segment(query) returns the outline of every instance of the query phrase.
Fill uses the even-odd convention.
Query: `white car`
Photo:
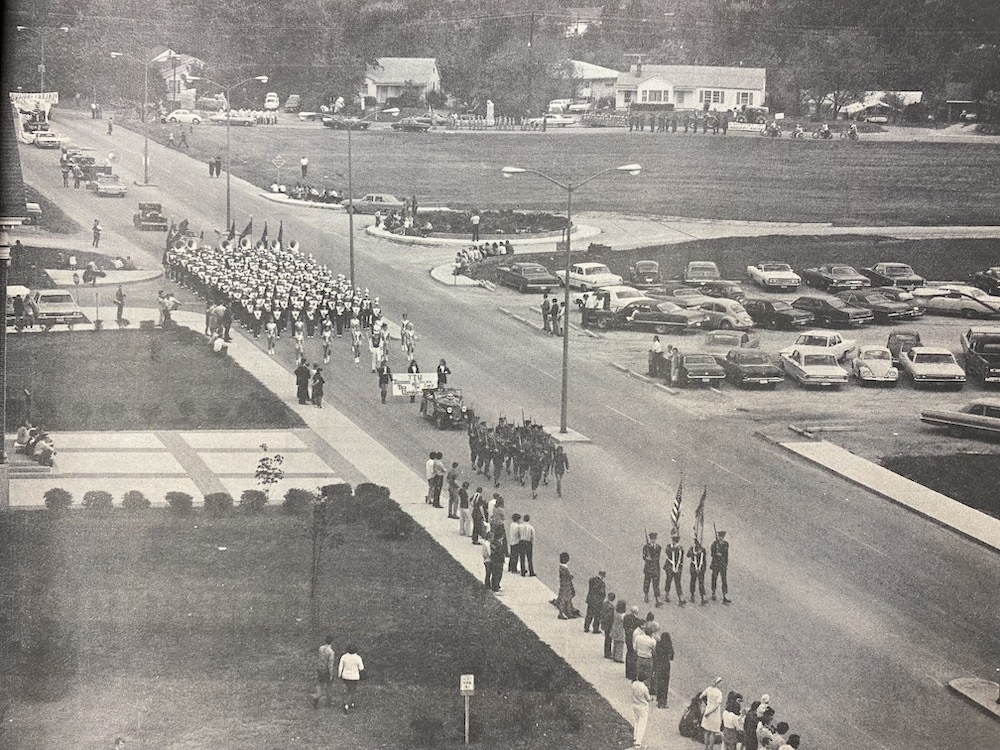
[[[714,298],[697,307],[710,318],[709,329],[728,329],[747,330],[753,327],[753,320],[743,306],[737,300]]]
[[[560,114],[548,113],[540,117],[528,118],[528,124],[535,127],[541,127],[544,121],[545,127],[564,127],[577,124],[577,120],[572,117]]]
[[[280,105],[280,101],[277,92],[268,92],[265,97],[263,108],[264,110],[273,111],[277,110]]]
[[[859,351],[858,356],[852,360],[852,374],[860,384],[871,383],[885,383],[893,386],[897,383],[899,374],[898,369],[894,366],[891,352],[885,346],[862,346]]]
[[[33,143],[36,148],[47,148],[56,149],[61,147],[62,139],[57,135],[49,131],[39,131],[34,134]]]
[[[970,285],[956,284],[950,284],[937,287],[922,287],[914,290],[914,300],[921,309],[933,313],[958,315],[968,318],[1000,318],[1000,297],[989,295],[986,291]]]
[[[126,197],[127,191],[126,185],[122,182],[118,175],[110,174],[100,174],[97,178],[94,188],[95,194],[100,197],[115,197],[122,198]]]
[[[646,293],[635,288],[623,285],[611,285],[613,286],[602,287],[594,291],[582,294],[576,301],[579,305],[588,309],[606,309],[612,311],[618,311],[630,303],[638,301],[644,301],[655,305],[656,301],[648,297]]]
[[[820,330],[811,330],[800,333],[792,346],[787,347],[781,350],[781,354],[786,354],[798,349],[807,348],[811,350],[821,350],[831,354],[839,361],[857,353],[857,341],[850,339],[845,339],[840,333]]]
[[[838,388],[848,382],[848,374],[838,363],[836,357],[826,349],[809,347],[798,347],[790,350],[781,352],[779,359],[779,366],[790,378],[796,381],[802,386],[813,386]]]
[[[202,120],[201,115],[188,109],[176,109],[168,114],[163,118],[165,122],[170,123],[193,124],[199,124]]]
[[[901,354],[899,359],[901,368],[915,386],[936,384],[941,385],[950,385],[960,391],[966,380],[965,372],[957,362],[954,356],[947,348],[920,346]]]
[[[612,273],[606,265],[594,262],[574,263],[570,268],[568,280],[566,270],[559,270],[554,273],[560,279],[560,283],[571,288],[578,288],[582,291],[589,291],[603,287],[618,286],[623,284],[623,277]]]
[[[751,281],[761,287],[766,289],[797,290],[801,282],[800,276],[792,271],[791,267],[787,263],[773,262],[761,262],[755,265],[747,267],[747,273]]]

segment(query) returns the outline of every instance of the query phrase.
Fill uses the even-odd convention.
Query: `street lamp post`
[[[149,97],[148,93],[149,81],[149,67],[155,60],[144,62],[120,52],[110,52],[112,59],[116,59],[126,57],[143,65],[144,71],[144,94],[141,115],[143,126],[144,149],[143,150],[143,181],[142,185],[149,186],[149,169],[148,118],[148,111]]]
[[[502,168],[501,172],[504,178],[510,178],[517,174],[533,174],[554,184],[567,192],[567,220],[565,250],[565,265],[563,317],[564,321],[563,331],[562,372],[561,387],[560,434],[567,434],[568,389],[569,369],[569,320],[570,289],[569,278],[571,263],[572,198],[576,190],[600,176],[614,172],[621,172],[636,176],[641,172],[641,164],[628,164],[599,171],[575,183],[564,183],[536,170],[509,166]]]
[[[225,115],[226,131],[226,221],[225,226],[227,231],[231,225],[231,145],[231,128],[232,100],[231,95],[233,90],[252,81],[256,81],[265,84],[270,80],[265,74],[248,78],[228,86],[219,83],[208,78],[193,76],[187,76],[186,81],[204,81],[220,87],[226,91],[226,111]]]
[[[352,149],[351,132],[357,124],[373,116],[377,116],[379,112],[376,108],[373,112],[360,118],[355,122],[347,121],[347,145],[348,167],[348,210],[349,232],[349,278],[352,288],[356,288],[355,277],[354,225],[353,220],[354,211],[353,202],[352,155]],[[399,114],[400,109],[394,108],[383,109],[381,113],[393,116]]]
[[[45,37],[56,32],[68,33],[71,29],[66,26],[39,28],[17,25],[15,31],[22,32],[30,32],[34,33],[39,37],[40,43],[40,63],[38,67],[40,83],[40,93],[45,91],[44,77],[45,75]]]

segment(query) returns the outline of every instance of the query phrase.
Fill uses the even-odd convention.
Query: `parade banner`
[[[20,106],[21,109],[34,109],[36,104],[40,105],[45,104],[49,106],[55,105],[59,103],[59,92],[54,91],[50,92],[28,92],[18,91],[16,92],[9,92],[10,98],[12,103]]]
[[[419,395],[425,390],[433,390],[437,388],[437,373],[404,373],[402,374],[394,374],[392,380],[392,395],[396,396]]]

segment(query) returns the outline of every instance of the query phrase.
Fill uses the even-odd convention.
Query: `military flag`
[[[279,228],[277,236],[277,241],[281,246],[283,243],[283,220],[279,220]]]
[[[707,495],[707,487],[706,485],[700,500],[695,512],[694,536],[699,544],[702,542],[704,530],[704,518],[705,506]]]
[[[672,535],[679,534],[679,521],[681,512],[682,498],[682,491],[683,479],[679,483],[677,492],[671,513],[671,517]]]
[[[233,220],[230,226],[227,239],[231,242],[236,238],[235,220]]]
[[[268,231],[266,219],[264,225],[260,241],[261,243],[266,245],[268,236]]]
[[[251,215],[249,222],[239,236],[239,241],[251,235],[253,231],[253,220]]]

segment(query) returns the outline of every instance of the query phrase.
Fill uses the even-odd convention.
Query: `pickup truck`
[[[971,328],[961,336],[961,344],[964,356],[967,375],[982,379],[985,384],[1000,384],[1000,328]]]

